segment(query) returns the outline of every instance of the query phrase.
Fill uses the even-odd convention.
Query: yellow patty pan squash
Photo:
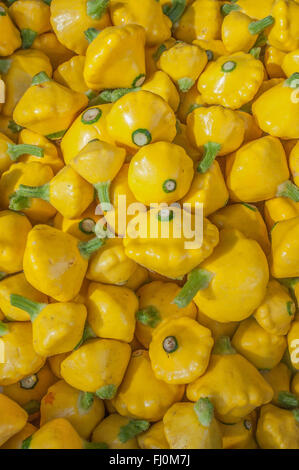
[[[131,420],[114,412],[113,412],[104,419],[101,422],[94,430],[92,434],[92,443],[104,443],[110,449],[138,449],[139,447],[137,441],[136,436],[147,427],[143,425],[148,422],[141,422],[138,420]]]
[[[225,15],[222,25],[222,40],[225,48],[231,53],[242,51],[246,53],[254,46],[258,38],[258,35],[262,33],[265,29],[274,23],[274,19],[270,15],[258,21],[253,21],[251,17],[241,11],[233,10],[226,14],[226,11],[230,9],[230,5],[224,5],[223,8]],[[234,7],[239,7],[239,4],[231,6]]]
[[[297,142],[292,149],[289,156],[289,165],[292,176],[295,184],[298,185],[299,181],[299,143]]]
[[[268,40],[270,44],[285,52],[290,52],[299,47],[299,4],[292,0],[276,0],[273,4],[271,11],[274,21],[273,27],[269,30]]]
[[[290,355],[290,359],[292,367],[296,370],[298,370],[299,368],[298,362],[299,362],[298,356],[299,348],[298,349],[299,343],[299,323],[298,318],[296,318],[291,325],[291,326],[288,332],[287,338],[289,355]]]
[[[224,229],[236,229],[243,233],[246,237],[257,241],[267,255],[270,250],[270,244],[266,225],[262,216],[257,207],[251,204],[242,203],[240,204],[230,204],[214,213],[210,215],[211,222],[217,226],[219,230]]]
[[[115,26],[106,28],[92,41],[87,50],[84,68],[84,79],[88,87],[94,90],[100,90],[110,88],[127,88],[141,86],[145,79],[145,54],[144,50],[145,42],[145,29],[136,24],[122,26]]]
[[[88,95],[91,91],[86,84],[84,80],[83,74],[85,62],[85,56],[77,55],[59,65],[55,71],[53,75],[54,80],[59,83],[77,92],[84,93]]]
[[[218,229],[205,218],[203,221],[202,240],[198,240],[196,236],[196,232],[189,227],[185,227],[185,232],[182,237],[181,230],[181,224],[184,218],[193,225],[195,221],[195,216],[186,211],[181,211],[178,207],[172,207],[163,209],[155,208],[146,212],[141,212],[136,220],[132,219],[128,226],[127,236],[124,240],[125,252],[127,256],[148,269],[170,278],[176,279],[188,273],[212,253],[214,248],[218,244],[219,238]],[[157,236],[151,236],[150,229],[150,225],[157,228]],[[140,230],[134,230],[135,224],[138,220]],[[181,237],[176,237],[179,232]],[[191,245],[187,244],[189,240]],[[165,233],[170,236],[165,236]]]
[[[223,18],[220,10],[221,2],[212,0],[196,0],[188,6],[177,24],[174,25],[174,35],[176,39],[191,43],[194,39],[203,40],[221,39],[221,26]]]
[[[61,418],[67,419],[82,438],[88,439],[96,426],[101,422],[104,417],[105,413],[104,405],[103,401],[92,394],[87,392],[81,392],[71,387],[65,381],[61,380],[51,385],[41,401],[41,416],[40,425],[42,426],[46,423],[54,419]]]
[[[37,302],[42,303],[47,303],[47,296],[37,290],[28,283],[23,272],[22,272],[3,279],[0,283],[0,307],[8,321],[30,321],[30,317],[27,312],[25,312],[17,307],[13,307],[10,302],[10,295],[14,293],[18,294]]]
[[[14,142],[2,132],[0,132],[0,174],[1,174],[6,171],[10,167],[13,162],[13,161],[8,151],[9,148],[11,148],[10,145],[14,145]]]
[[[299,48],[296,49],[284,55],[284,57],[282,63],[282,69],[286,76],[288,77],[299,70]]]
[[[241,322],[232,339],[232,344],[236,350],[252,363],[257,369],[271,369],[277,365],[281,360],[286,349],[287,345],[286,338],[281,335],[271,334],[259,325],[255,319],[251,317]]]
[[[124,285],[134,276],[138,266],[135,262],[126,256],[122,238],[108,238],[103,247],[91,257],[86,277],[90,280],[106,284],[115,284],[120,286]]]
[[[32,328],[30,322],[10,322],[6,323],[0,322],[0,340],[5,361],[6,362],[0,363],[0,385],[5,386],[13,384],[21,380],[30,375],[34,374],[41,369],[45,362],[45,358],[38,355],[33,348],[32,339],[33,341]]]
[[[204,105],[203,99],[202,98],[198,90],[196,85],[193,85],[190,89],[189,91],[182,93],[181,91],[180,96],[180,103],[178,111],[178,118],[180,119],[181,123],[186,123],[187,118],[189,113],[193,111],[194,109],[203,105]]]
[[[183,198],[188,191],[190,187],[194,173],[193,166],[193,162],[182,147],[168,142],[157,142],[152,144],[147,145],[136,153],[130,162],[128,177],[128,183],[131,190],[137,200],[146,205],[153,203],[160,203],[164,202],[170,204]]]
[[[271,404],[262,407],[260,416],[257,425],[256,437],[259,447],[263,449],[299,449],[299,435],[298,422],[292,411],[279,408]]]
[[[16,123],[33,131],[54,139],[61,137],[66,130],[82,109],[87,106],[88,100],[87,95],[69,89],[49,78],[46,72],[42,71],[33,77],[32,84],[25,92],[14,109],[13,118]]]
[[[156,378],[152,369],[150,359],[147,351],[141,350],[136,350],[133,353],[122,383],[119,388],[118,393],[112,401],[113,405],[119,414],[136,419],[142,419],[150,421],[158,421],[162,419],[166,411],[172,404],[181,400],[184,392],[184,385],[168,384],[163,381]]]
[[[265,329],[269,333],[273,335],[286,335],[294,318],[294,316],[296,309],[295,304],[290,295],[287,288],[274,279],[269,281],[267,288],[267,292],[263,301],[254,313],[254,317],[261,327]]]
[[[222,433],[223,443],[223,449],[256,449],[257,445],[254,438],[256,429],[256,412],[254,411],[239,422],[234,424],[228,424],[220,423],[220,428]]]
[[[237,4],[241,9],[242,13],[243,12],[252,18],[258,19],[258,20],[270,15],[272,7],[274,0],[261,0],[258,2],[255,0],[238,0]]]
[[[77,155],[74,159],[70,161],[70,166],[85,180],[93,186],[97,193],[100,202],[109,204],[110,202],[109,190],[110,184],[117,174],[122,166],[124,162],[126,154],[125,150],[109,143],[98,140],[93,140],[86,145]]]
[[[176,134],[176,120],[175,115],[171,107],[165,102],[163,98],[148,91],[141,90],[129,93],[123,96],[114,103],[107,116],[107,130],[110,137],[117,145],[124,146],[132,151],[136,151],[142,146],[159,141],[172,142]]]
[[[221,56],[215,61],[210,62],[203,73],[200,75],[197,86],[205,103],[212,104],[216,104],[233,109],[237,109],[241,107],[252,100],[257,92],[264,78],[265,70],[262,62],[254,58],[251,54],[247,54],[243,52],[237,52],[228,56]]]
[[[205,374],[192,383],[188,385],[186,393],[188,399],[195,402],[200,398],[208,397],[214,405],[216,417],[222,422],[227,423],[237,423],[256,408],[271,401],[273,395],[273,391],[269,384],[265,381],[260,373],[249,361],[235,351],[231,346],[228,337],[221,337],[216,345],[214,352],[211,356],[209,366]]]
[[[209,329],[201,325],[194,319],[187,317],[166,319],[154,330],[151,342],[149,346],[149,355],[151,360],[151,364],[155,375],[158,379],[170,384],[186,384],[192,382],[204,374],[208,366],[211,350],[214,343]]]
[[[50,16],[50,7],[47,1],[39,0],[17,0],[12,3],[8,10],[12,19],[20,31],[22,40],[22,48],[26,49],[30,48],[34,40],[39,35],[51,31]]]
[[[97,213],[96,215],[98,203],[94,200],[92,204],[79,216],[77,218],[69,219],[64,217],[59,213],[57,213],[53,221],[53,226],[58,229],[70,234],[82,241],[89,240],[94,237],[96,223],[101,218]]]
[[[49,58],[51,63],[54,70],[61,64],[68,60],[74,56],[74,52],[68,49],[63,45],[59,41],[56,36],[55,32],[48,32],[37,36],[33,43],[31,47],[32,49],[42,51]]]
[[[54,174],[61,170],[63,166],[63,162],[60,151],[55,144],[42,135],[36,133],[27,129],[24,129],[19,133],[18,142],[19,145],[26,145],[21,152],[27,151],[28,153],[22,153],[19,158],[18,161],[26,163],[34,162],[38,162],[43,164],[48,165],[52,168]],[[43,152],[43,157],[41,158],[31,153],[30,152],[30,148],[26,146],[30,146],[39,147]],[[20,147],[17,148],[18,154],[20,151]]]
[[[268,230],[272,230],[277,222],[294,218],[299,216],[299,204],[291,199],[284,197],[275,197],[275,198],[267,200],[264,205],[264,217],[267,224]]]
[[[22,162],[12,164],[8,170],[2,174],[0,181],[0,203],[3,207],[8,208],[12,202],[11,199],[14,196],[21,185],[37,186],[42,185],[47,185],[53,177],[53,170],[49,165],[45,165],[36,161],[26,163]],[[38,221],[46,223],[52,217],[56,214],[56,209],[45,200],[34,198],[31,199],[20,197],[14,202],[19,205],[14,208],[16,210],[22,210],[30,220],[34,223]],[[34,153],[38,153],[35,150],[41,151],[35,147]]]
[[[7,210],[0,211],[0,248],[1,246],[0,254],[0,277],[1,279],[7,275],[22,271],[22,266],[27,237],[32,227],[31,224],[25,215]],[[22,234],[22,236],[18,235]]]
[[[15,107],[25,92],[31,85],[33,77],[41,71],[45,71],[50,78],[52,75],[52,66],[49,59],[45,53],[41,51],[33,49],[26,50],[19,50],[6,59],[0,59],[0,69],[3,74],[3,79],[6,87],[5,94],[5,102],[2,111],[5,116],[12,116]]]
[[[46,357],[71,351],[75,348],[81,339],[83,334],[85,322],[87,314],[86,307],[82,304],[72,302],[66,303],[54,303],[46,304],[33,301],[17,294],[11,294],[10,299],[13,306],[21,309],[28,313],[32,322],[32,326],[33,346],[37,354],[41,356]]]
[[[41,427],[29,437],[24,440],[22,444],[22,449],[60,449],[58,450],[67,449],[83,449],[83,443],[82,439],[67,419],[63,418],[57,418],[45,424]]]
[[[286,54],[272,46],[267,46],[265,51],[264,62],[266,70],[270,78],[279,78],[283,77],[284,79],[284,72],[282,68],[283,61]],[[291,75],[291,72],[290,74],[286,74],[287,76]]]
[[[294,277],[299,276],[298,259],[298,238],[297,234],[299,233],[299,216],[291,219],[282,221],[277,223],[272,230],[271,235],[271,272],[273,276],[277,278]]]
[[[26,424],[28,416],[25,410],[23,409],[15,402],[1,393],[0,396],[1,423],[0,428],[0,444],[1,446],[12,437],[22,430]]]
[[[233,201],[258,202],[272,198],[279,194],[279,186],[286,182],[289,177],[289,170],[284,149],[279,139],[271,136],[266,136],[250,142],[241,147],[238,151],[228,157],[226,161],[226,179],[227,185],[230,191],[230,196]]]
[[[104,241],[96,237],[86,242],[81,242],[73,236],[52,227],[45,225],[35,225],[29,234],[25,250],[23,264],[24,272],[27,280],[33,287],[60,302],[67,302],[75,298],[81,288],[88,266],[88,259],[92,253],[101,247]]]
[[[179,317],[187,317],[195,319],[197,310],[195,304],[191,301],[185,308],[180,308],[173,302],[180,289],[178,285],[170,282],[152,281],[153,282],[147,283],[138,289],[137,294],[139,301],[139,309],[136,315],[137,320],[135,333],[137,338],[144,347],[148,348],[156,328],[164,319],[168,320]]]
[[[204,145],[213,142],[219,144],[220,148],[217,154],[219,157],[230,153],[238,149],[243,143],[245,132],[245,126],[244,121],[236,111],[224,108],[221,106],[198,107],[187,115],[187,134],[192,145],[198,148],[202,151],[204,150]]]
[[[129,343],[133,340],[135,328],[135,314],[138,308],[138,300],[134,292],[125,287],[108,285],[92,282],[89,286],[86,302],[86,306],[88,311],[88,322],[97,336],[103,338],[115,339]]]
[[[259,126],[264,132],[282,139],[299,139],[299,96],[298,98],[299,73],[296,72],[284,81],[274,86],[259,96],[253,104],[252,109],[253,114],[256,119]],[[284,119],[280,119],[283,114]]]
[[[20,32],[14,24],[10,16],[7,8],[4,3],[0,2],[0,26],[2,34],[1,33],[0,48],[0,56],[8,56],[12,54],[15,50],[21,47],[22,42]]]
[[[280,406],[282,405],[281,401],[281,397],[284,392],[287,392],[287,395],[290,391],[291,371],[285,363],[281,362],[270,370],[266,369],[260,371],[265,379],[270,385],[274,391],[274,395],[272,401],[274,405]]]
[[[61,148],[66,165],[91,141],[95,139],[110,143],[113,143],[112,139],[108,136],[106,118],[113,104],[108,104],[98,105],[89,107],[79,115],[69,128],[63,137],[61,143]]]
[[[14,194],[10,199],[10,203],[9,207],[15,210],[20,210],[28,208],[32,199],[41,199],[49,203],[64,217],[70,219],[79,217],[87,208],[92,202],[94,198],[94,191],[92,186],[84,179],[70,166],[64,166],[49,182],[40,186],[31,186],[20,184]]]
[[[205,260],[201,263],[200,267],[209,272],[213,276],[207,288],[198,291],[194,298],[194,300],[200,311],[209,317],[220,322],[240,321],[250,316],[262,301],[265,295],[269,276],[267,259],[258,243],[254,240],[246,238],[242,233],[235,229],[223,229],[220,233],[220,242],[210,257]]]
[[[61,374],[63,378],[68,384],[77,389],[87,392],[96,393],[97,397],[103,399],[112,399],[115,395],[119,386],[122,382],[131,354],[131,349],[129,345],[123,342],[110,339],[92,339],[73,351],[69,356],[65,358],[61,364]]]
[[[195,404],[187,402],[177,403],[171,406],[165,414],[163,420],[165,435],[171,449],[222,449],[222,436],[219,423],[214,417],[214,412],[212,403],[206,397],[201,399]]]
[[[142,86],[142,90],[149,91],[156,94],[160,96],[169,104],[172,109],[176,112],[180,103],[180,97],[175,85],[171,79],[168,74],[161,70],[157,70],[151,75],[147,79]]]
[[[57,379],[52,372],[47,363],[35,374],[32,374],[13,384],[3,387],[3,393],[10,398],[14,400],[25,409],[29,416],[29,420],[32,421],[39,417],[40,404],[42,397],[46,394],[49,387],[55,383]]]
[[[171,37],[171,30],[172,22],[167,16],[163,14],[161,3],[160,3],[155,0],[143,0],[142,4],[133,0],[112,0],[110,7],[111,18],[113,24],[118,26],[123,25],[137,24],[142,26],[145,30],[146,34],[146,42],[147,46],[152,46],[159,45]]]
[[[196,45],[185,43],[179,41],[172,47],[164,51],[157,62],[157,67],[167,73],[177,86],[182,93],[187,92],[195,83],[201,73],[204,69],[208,61],[207,55],[205,51]]]
[[[21,431],[20,431],[12,437],[5,442],[6,443],[1,446],[1,449],[22,449],[22,445],[24,440],[28,437],[32,435],[37,429],[37,427],[28,422],[27,422]]]
[[[111,24],[107,8],[107,1],[102,0],[98,1],[88,0],[73,0],[71,3],[66,0],[53,0],[50,5],[51,13],[50,21],[56,36],[60,43],[78,54],[84,55],[88,46],[88,42],[85,36],[84,32],[91,28],[101,30],[107,27]]]
[[[137,436],[137,440],[138,444],[141,449],[169,449],[169,446],[165,436],[163,420],[150,425],[152,426],[145,432]]]

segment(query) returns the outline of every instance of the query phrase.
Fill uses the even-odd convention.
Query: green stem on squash
[[[49,183],[46,183],[45,185],[33,187],[35,186],[20,185],[16,192],[21,196],[23,197],[34,198],[39,198],[49,202],[50,196],[50,188]]]
[[[0,71],[2,74],[6,74],[9,70],[11,65],[11,59],[0,59]]]
[[[89,259],[91,255],[104,245],[105,241],[105,239],[101,239],[97,237],[95,237],[88,241],[80,242],[78,244],[78,248],[83,258],[88,259]]]
[[[84,328],[83,334],[81,339],[77,345],[75,346],[74,350],[76,350],[87,340],[96,338],[96,335],[93,330],[89,324],[86,324]]]
[[[223,16],[226,16],[233,11],[237,11],[240,10],[240,6],[232,3],[226,3],[220,7],[222,8],[220,9]]]
[[[179,21],[185,10],[186,6],[186,0],[172,0],[172,5],[164,5],[163,8],[163,13],[167,16],[169,17],[173,24],[174,24]]]
[[[213,419],[214,415],[214,407],[212,403],[209,398],[205,397],[206,398],[200,398],[194,405],[194,410],[196,414],[201,425],[205,427],[209,427]]]
[[[299,188],[293,183],[289,180],[279,185],[277,190],[276,197],[286,197],[294,201],[295,202],[299,202]]]
[[[148,306],[142,309],[141,309],[136,312],[136,317],[137,321],[138,321],[144,325],[154,328],[161,322],[161,316],[157,308],[153,306]]]
[[[109,192],[110,186],[110,181],[106,182],[100,183],[98,183],[94,185],[95,190],[96,189],[99,201],[103,204],[110,204],[110,196]]]
[[[26,298],[17,294],[11,294],[10,297],[10,304],[15,307],[20,309],[28,313],[32,322],[35,320],[40,313],[47,305],[48,304],[43,303],[39,303]]]
[[[93,406],[94,400],[94,394],[90,392],[81,392],[79,396],[79,408],[83,410],[83,411],[87,411]]]
[[[225,355],[229,355],[237,353],[236,352],[236,350],[231,346],[231,342],[229,336],[222,336],[220,337],[219,337],[215,344],[213,351],[213,354]]]
[[[95,393],[97,397],[103,399],[107,399],[109,400],[115,397],[117,391],[117,387],[115,385],[111,384],[102,387],[95,392],[97,393]]]
[[[118,434],[118,438],[120,442],[125,443],[131,439],[144,432],[150,427],[150,423],[148,421],[142,420],[130,420],[127,425],[121,426],[120,430]]]
[[[52,81],[51,80],[45,71],[41,71],[33,77],[31,85],[33,86],[50,81]]]
[[[290,86],[288,87],[296,89],[295,88],[299,87],[299,72],[294,72],[290,77],[285,80],[284,85],[286,86]]]
[[[87,11],[87,15],[96,20],[100,19],[105,13],[109,5],[110,1],[108,0],[88,0],[86,5]]]
[[[11,159],[11,160],[15,161],[21,156],[26,154],[31,155],[33,155],[37,157],[42,158],[44,157],[44,149],[40,147],[35,145],[25,144],[8,144],[8,147],[7,152]]]
[[[197,168],[198,173],[206,173],[213,163],[221,148],[221,144],[214,142],[209,142],[205,144],[204,145],[204,154],[202,159]]]
[[[38,34],[38,33],[30,29],[23,29],[20,31],[22,42],[22,49],[29,49],[32,45]]]
[[[255,35],[259,34],[274,23],[275,20],[274,20],[273,16],[270,15],[258,21],[255,21],[249,24],[248,29],[250,33],[250,34]]]
[[[8,327],[4,322],[0,321],[0,336],[3,336],[9,332],[9,328]]]
[[[188,280],[175,298],[173,302],[180,308],[184,308],[188,306],[192,300],[199,290],[206,289],[213,278],[214,274],[204,269],[196,268],[188,274]]]
[[[99,35],[100,31],[95,28],[91,27],[84,31],[84,35],[87,40],[89,43],[89,44]]]
[[[280,391],[278,395],[278,402],[281,407],[288,409],[298,408],[299,404],[299,401],[297,397],[293,394],[289,392],[285,391]]]
[[[25,209],[29,209],[31,206],[31,199],[27,197],[25,197],[18,195],[16,192],[9,196],[9,209],[10,209],[14,211],[24,211]]]

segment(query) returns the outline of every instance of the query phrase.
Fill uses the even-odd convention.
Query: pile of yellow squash
[[[8,0],[0,2],[0,449],[299,449],[299,0]],[[196,246],[188,244],[191,233],[187,229],[179,236],[161,236],[166,220],[173,229],[179,228],[179,204],[191,208],[185,215],[197,227],[196,208],[202,204],[202,242]],[[127,230],[135,215],[129,211],[126,224],[121,223],[122,215],[131,205],[143,207],[138,219],[142,226],[155,219],[159,235],[153,238],[148,227],[142,237]],[[174,209],[159,209],[162,203]]]

